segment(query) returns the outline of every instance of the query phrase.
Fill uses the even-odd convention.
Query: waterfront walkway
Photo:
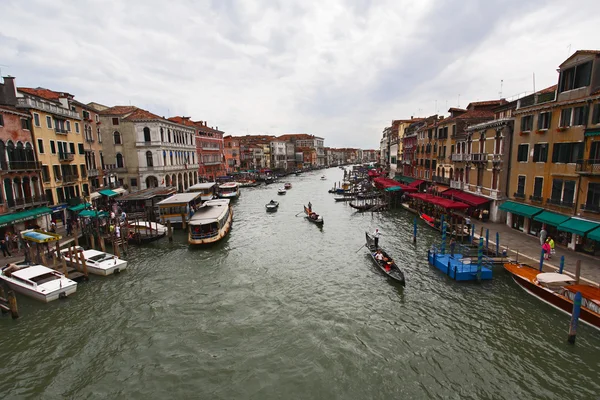
[[[514,260],[518,251],[519,261],[534,266],[539,266],[541,248],[539,237],[533,236],[516,230],[511,228],[504,223],[482,222],[478,220],[473,220],[475,227],[475,237],[478,238],[482,227],[484,228],[483,236],[485,241],[485,235],[486,229],[489,229],[489,237],[490,247],[495,249],[496,243],[496,231],[500,236],[500,249],[508,248],[508,256]],[[589,284],[593,284],[600,287],[600,257],[588,255],[588,254],[573,251],[561,246],[555,245],[555,253],[550,260],[544,261],[544,271],[551,272],[559,269],[561,256],[565,257],[564,271],[574,276],[577,260],[581,260],[581,278]]]

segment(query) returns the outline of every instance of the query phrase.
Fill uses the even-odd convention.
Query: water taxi
[[[88,273],[96,275],[106,276],[123,271],[127,266],[127,261],[123,260],[112,254],[91,249],[89,250],[85,250],[80,246],[74,247],[80,261],[82,255],[85,260]],[[78,263],[70,248],[66,248],[61,250],[61,254],[69,266],[74,266]]]
[[[41,265],[25,266],[18,266],[15,264],[10,264],[2,268],[0,275],[0,279],[6,283],[12,290],[40,301],[47,302],[66,297],[76,292],[77,286],[76,282],[67,278],[61,273]]]
[[[233,211],[232,211],[229,199],[218,199],[205,202],[196,212],[190,220],[188,228],[188,243],[191,245],[203,245],[217,242],[225,237],[230,231],[232,224]]]
[[[292,188],[292,184],[288,182],[284,184],[284,188],[287,190],[291,189]]]
[[[285,188],[284,187],[280,187],[279,189],[278,187],[278,195],[285,195],[287,192]]]
[[[218,198],[225,198],[233,200],[238,198],[240,196],[239,183],[235,182],[222,183],[224,184],[219,185],[218,190]]]
[[[200,193],[200,201],[206,201],[217,198],[217,184],[214,182],[207,182],[205,183],[200,183],[190,186],[187,191],[189,193]]]
[[[213,196],[211,195],[206,195],[201,191],[194,191],[186,193],[178,193],[158,203],[160,220],[163,225],[167,225],[168,221],[171,221],[171,224],[181,224],[185,221],[187,223],[194,213],[196,208],[200,207],[203,197]]]

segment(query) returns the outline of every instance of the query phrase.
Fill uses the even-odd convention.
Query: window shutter
[[[592,124],[596,124],[599,122],[600,112],[600,102],[599,104],[595,104],[593,111],[592,120]]]
[[[552,115],[552,111],[550,111],[547,113],[548,117],[547,128],[550,129],[551,127]]]
[[[537,124],[537,128],[538,130],[542,129],[543,117],[543,113],[539,113],[538,116]]]
[[[560,143],[556,143],[553,145],[552,162],[554,163],[558,162],[558,154],[560,150]]]
[[[538,144],[534,145],[533,161],[535,162],[539,161],[539,156],[540,146],[541,145]]]

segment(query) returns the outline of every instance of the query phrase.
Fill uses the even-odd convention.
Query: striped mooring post
[[[559,272],[560,273],[562,274],[563,272],[565,259],[564,255],[562,256],[561,256]]]
[[[543,271],[544,257],[544,250],[542,250],[541,253],[539,266],[539,270],[540,272]]]
[[[574,299],[573,304],[574,302],[573,308],[569,331],[568,342],[571,344],[575,344],[576,334],[580,312],[582,300],[582,296],[581,292],[577,292]]]
[[[483,257],[483,238],[480,237],[479,241],[478,254],[477,276],[477,281],[481,281],[481,276]]]
[[[486,228],[486,251],[489,251],[489,228]]]
[[[416,243],[417,239],[417,218],[415,217],[413,221],[413,243]]]
[[[500,243],[500,239],[499,232],[496,232],[496,256],[500,255],[499,254]]]
[[[444,236],[444,231],[443,227],[445,220],[444,215],[441,215],[440,222],[440,228],[442,232],[442,236]]]
[[[475,231],[475,224],[472,224],[471,227],[471,239],[470,237],[471,244],[473,243]]]
[[[441,255],[444,255],[445,254],[446,244],[446,225],[442,215],[441,227],[442,229],[442,235],[441,252],[440,250]]]

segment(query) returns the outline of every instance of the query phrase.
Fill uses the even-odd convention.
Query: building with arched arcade
[[[179,192],[184,192],[190,186],[198,182],[198,170],[199,166],[195,140],[196,132],[194,128],[174,122],[134,106],[114,106],[100,111],[100,130],[104,143],[101,163],[104,169],[104,181],[107,186],[122,186],[131,191],[135,191],[153,187],[174,187]]]

